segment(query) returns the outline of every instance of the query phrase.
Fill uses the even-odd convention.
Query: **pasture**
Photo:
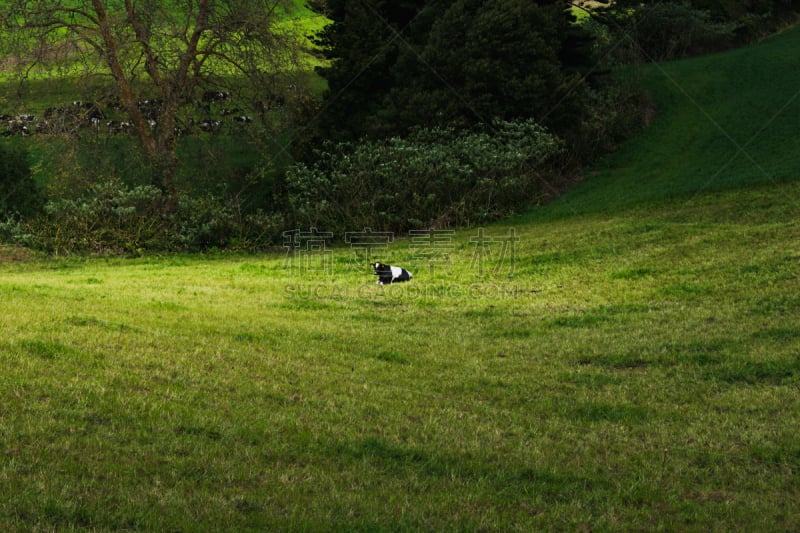
[[[92,529],[212,530],[224,525],[229,529],[333,530],[734,529],[797,529],[797,428],[800,423],[800,293],[797,280],[798,184],[702,195],[666,205],[544,223],[487,227],[483,236],[495,238],[492,254],[477,254],[479,232],[466,230],[447,237],[448,258],[423,255],[410,239],[397,240],[381,254],[415,271],[411,283],[381,287],[349,246],[332,244],[324,263],[288,262],[284,256],[142,258],[135,260],[4,260],[0,269],[2,395],[0,467],[0,522],[5,530]],[[497,248],[512,227],[519,240],[506,256]]]
[[[796,29],[753,48],[661,66],[642,73],[654,93],[655,120],[644,134],[604,161],[583,184],[551,205],[492,226],[395,239],[369,252],[338,234],[310,253],[100,259],[41,257],[0,247],[0,528],[5,531],[98,530],[506,531],[571,530],[791,531],[800,528],[800,443],[800,286],[798,282],[800,193],[797,126],[796,42],[800,33]],[[375,286],[370,259],[405,266],[415,274],[411,283]],[[754,75],[732,83],[731,63]]]

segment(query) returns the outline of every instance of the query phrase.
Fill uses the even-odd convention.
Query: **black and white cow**
[[[375,273],[378,277],[377,283],[381,285],[389,284],[399,282],[408,281],[412,278],[412,274],[404,268],[396,266],[387,265],[377,262],[372,264]]]

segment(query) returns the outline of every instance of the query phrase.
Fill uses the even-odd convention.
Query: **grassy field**
[[[800,528],[800,442],[800,282],[800,182],[797,177],[795,70],[796,30],[752,49],[657,67],[643,74],[657,90],[658,116],[643,136],[624,147],[580,187],[549,207],[485,229],[435,234],[441,249],[403,238],[368,257],[406,266],[415,273],[410,284],[375,286],[366,258],[344,244],[331,243],[326,253],[235,257],[154,257],[131,260],[34,258],[19,250],[0,248],[0,525],[4,531],[95,530],[511,531],[566,530],[794,531]],[[734,83],[722,73],[733,62],[756,69],[754,77]],[[784,87],[755,101],[749,84]]]
[[[0,518],[4,531],[65,528],[190,530],[243,529],[348,530],[493,530],[572,529],[793,530],[800,526],[799,495],[800,292],[797,279],[800,233],[797,183],[696,197],[692,202],[516,227],[517,246],[501,257],[502,241],[491,244],[494,256],[474,265],[477,231],[455,234],[449,260],[431,267],[407,241],[394,243],[383,253],[416,273],[410,284],[379,288],[351,250],[334,246],[322,273],[280,256],[69,261],[5,261],[0,268],[1,335]],[[513,227],[492,226],[484,236],[500,239]]]
[[[698,192],[723,190],[736,187],[776,183],[797,178],[800,165],[800,143],[798,139],[800,96],[797,74],[800,69],[800,28],[794,28],[753,46],[683,61],[648,66],[633,73],[652,94],[655,119],[645,131],[597,166],[587,183],[561,198],[541,215],[559,216],[590,211],[612,211],[642,202],[688,197]]]

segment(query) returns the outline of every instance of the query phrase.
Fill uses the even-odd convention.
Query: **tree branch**
[[[152,157],[157,156],[157,147],[149,127],[137,104],[137,99],[125,74],[119,58],[117,42],[111,30],[105,9],[102,0],[91,0],[97,16],[99,30],[104,42],[104,58],[110,69],[119,89],[121,100],[129,114],[145,151]]]
[[[153,49],[150,42],[150,31],[137,14],[134,9],[131,0],[125,0],[125,6],[129,23],[133,29],[137,41],[141,45],[146,57],[145,68],[149,75],[156,85],[160,88],[164,88],[164,82],[158,67],[158,58]]]

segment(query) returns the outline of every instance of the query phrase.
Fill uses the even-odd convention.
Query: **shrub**
[[[714,22],[708,12],[693,8],[687,4],[675,2],[658,2],[644,5],[636,9],[632,17],[628,18],[625,29],[633,38],[644,58],[649,61],[666,61],[728,48],[733,44],[735,24]]]
[[[32,176],[27,150],[20,146],[0,144],[0,217],[19,216],[26,216],[33,215],[41,209],[43,204],[43,197]]]
[[[492,127],[476,131],[457,131],[452,128],[415,129],[407,138],[396,137],[381,141],[363,141],[357,145],[341,144],[329,146],[327,151],[319,152],[317,162],[310,166],[299,164],[287,171],[286,183],[289,218],[295,224],[340,232],[370,227],[375,230],[399,232],[414,228],[470,224],[507,215],[522,207],[536,203],[546,195],[543,182],[547,177],[547,162],[562,149],[560,140],[531,120],[511,122],[498,121]]]
[[[168,241],[166,248],[171,250],[194,251],[222,248],[245,251],[263,249],[277,243],[283,229],[283,217],[279,214],[268,214],[261,210],[247,213],[243,212],[240,201],[236,198],[222,199],[212,195],[197,197],[182,194],[177,197],[177,205],[174,212],[169,215],[166,233]]]
[[[633,136],[650,122],[654,113],[654,105],[648,94],[633,82],[623,80],[615,84],[608,84],[596,89],[588,89],[587,96],[592,105],[588,107],[587,111],[575,125],[573,134],[569,138],[570,157],[577,162],[591,161],[615,150],[621,142]]]
[[[262,211],[243,215],[239,203],[232,199],[226,200],[212,196],[194,197],[179,195],[173,199],[166,198],[160,189],[152,186],[129,187],[112,180],[91,186],[85,194],[76,199],[60,199],[46,204],[42,215],[21,221],[9,220],[0,224],[0,236],[6,241],[57,254],[78,253],[90,253],[104,255],[137,255],[150,251],[201,251],[215,248],[260,249],[276,242],[282,227],[282,217],[265,215]]]
[[[45,206],[45,214],[27,222],[28,245],[54,253],[89,252],[104,254],[137,254],[158,240],[163,229],[158,212],[158,202],[162,196],[160,190],[151,186],[128,188],[115,181],[109,181],[91,186],[84,196],[77,199],[61,199],[48,202]]]

